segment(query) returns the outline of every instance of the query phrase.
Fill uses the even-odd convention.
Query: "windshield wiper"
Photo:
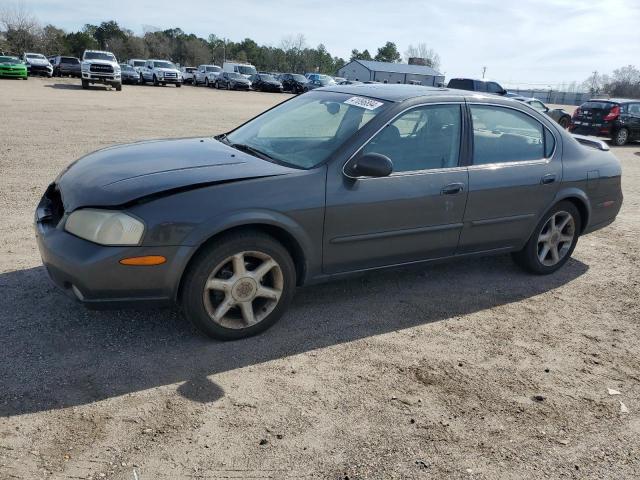
[[[237,149],[253,155],[268,161],[274,161],[275,159],[266,153],[249,145],[245,144],[229,143],[230,146]]]
[[[227,138],[227,134],[225,133],[219,135],[214,137],[217,140],[228,145],[230,144],[229,140]]]

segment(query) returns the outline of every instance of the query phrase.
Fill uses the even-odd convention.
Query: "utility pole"
[[[591,93],[594,94],[596,93],[597,81],[597,77],[598,73],[597,70],[593,72],[591,89]]]
[[[482,79],[486,78],[485,77],[485,75],[487,68],[485,65],[482,69]]]

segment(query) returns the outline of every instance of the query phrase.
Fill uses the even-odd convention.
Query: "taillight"
[[[574,112],[572,117],[574,118],[578,117],[581,113],[581,111],[580,106],[579,108],[578,106]]]
[[[617,105],[612,107],[609,113],[604,117],[604,121],[612,121],[619,117],[620,113],[620,106]]]

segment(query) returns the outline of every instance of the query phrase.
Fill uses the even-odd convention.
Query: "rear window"
[[[604,110],[608,110],[615,106],[616,104],[612,102],[602,101],[590,101],[585,103],[579,108],[583,109]]]
[[[473,80],[465,79],[451,79],[446,87],[450,88],[474,91],[474,84]]]

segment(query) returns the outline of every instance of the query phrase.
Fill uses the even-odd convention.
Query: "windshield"
[[[122,71],[128,71],[135,72],[135,69],[129,65],[127,64],[122,64],[121,67]]]
[[[244,78],[243,76],[237,73],[232,72],[228,72],[227,75],[227,77],[233,79],[237,79]]]
[[[154,68],[177,69],[173,63],[164,61],[155,61],[157,62],[153,62],[154,66]]]
[[[387,108],[386,102],[374,99],[333,92],[309,92],[284,103],[258,117],[230,133],[226,138],[229,143],[243,145],[264,153],[275,161],[298,168],[311,168],[323,162],[342,144],[372,119]]]
[[[300,74],[296,74],[292,75],[292,77],[295,81],[305,83],[307,82],[307,78]]]
[[[44,55],[38,54],[27,54],[26,57],[28,58],[35,59],[39,59],[46,60],[46,58]]]
[[[256,69],[252,66],[242,65],[238,65],[237,68],[239,73],[243,74],[244,75],[253,75],[257,73]]]
[[[84,57],[85,60],[103,60],[112,62],[116,62],[116,59],[114,55],[110,53],[106,52],[85,52]]]
[[[20,63],[19,59],[15,57],[4,56],[0,56],[0,63]]]
[[[73,57],[62,57],[61,59],[61,63],[72,64],[78,64],[79,62],[79,60],[77,58]]]
[[[221,68],[216,66],[212,66],[210,67],[206,67],[206,71],[209,72],[217,72],[221,71]]]
[[[278,81],[271,75],[265,74],[262,74],[258,75],[259,79],[266,82],[273,82]]]

